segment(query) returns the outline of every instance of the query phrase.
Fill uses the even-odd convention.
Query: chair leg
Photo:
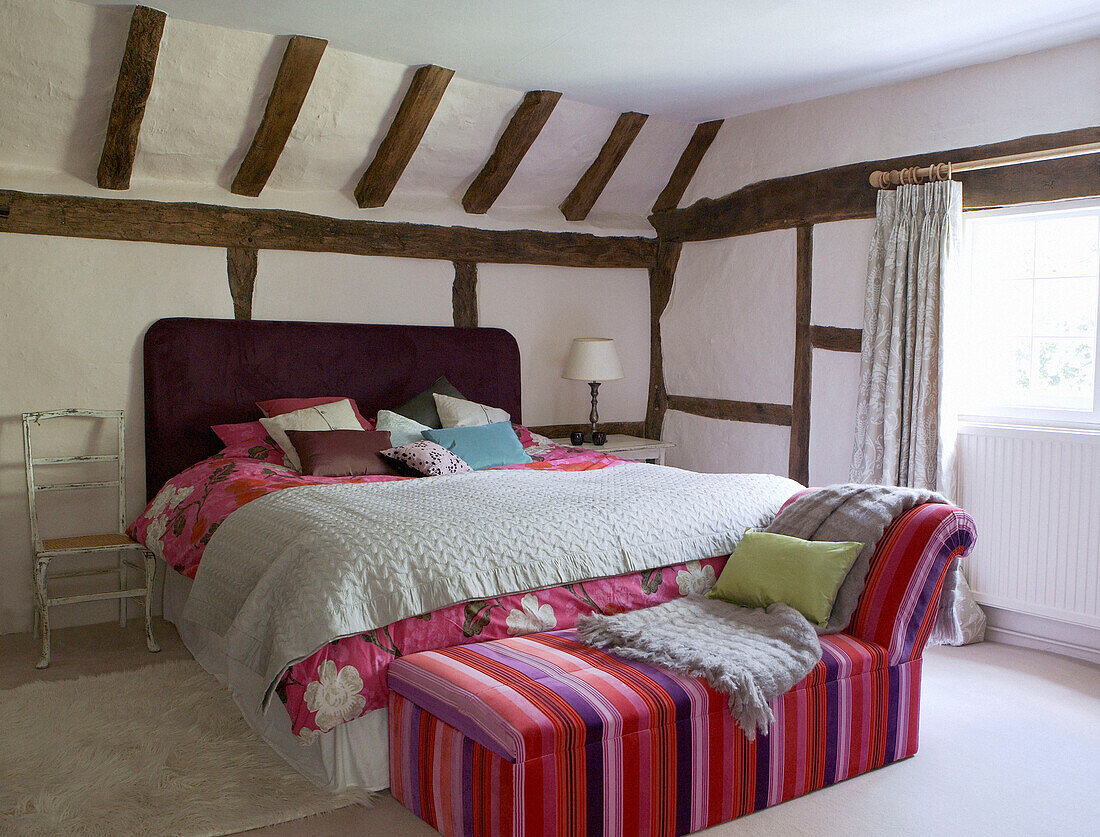
[[[156,560],[154,555],[147,551],[143,550],[145,571],[146,591],[144,599],[145,609],[144,613],[146,642],[149,652],[155,653],[161,650],[153,635],[151,619],[151,610],[156,569]]]
[[[121,550],[118,554],[118,588],[120,592],[126,589],[126,565],[124,561],[124,555]],[[120,628],[125,628],[127,620],[127,606],[128,600],[123,597],[119,597],[119,624]]]
[[[37,669],[44,669],[50,665],[50,632],[48,612],[47,579],[47,571],[50,559],[46,557],[37,557],[35,568],[36,620],[40,627],[41,637],[41,649],[40,658],[36,665]]]

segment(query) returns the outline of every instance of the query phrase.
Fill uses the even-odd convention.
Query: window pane
[[[1098,224],[1100,220],[1097,216],[1055,217],[1037,221],[1035,233],[1035,277],[1076,276],[1097,276],[1100,265],[1100,254],[1098,250]]]
[[[1037,279],[1034,283],[1034,330],[1036,336],[1051,337],[1094,337],[1097,330],[1097,301],[1098,283],[1095,277],[1081,278],[1053,279]]]
[[[1093,347],[1094,341],[1069,338],[1036,340],[1032,359],[1035,372],[1032,383],[1033,403],[1064,409],[1091,410],[1093,405],[1093,391],[1095,372]]]
[[[975,279],[985,278],[999,280],[1018,278],[1030,278],[1034,276],[1035,221],[1004,220],[999,218],[994,222],[984,221],[971,225],[968,231],[973,237],[975,258],[973,266]]]
[[[962,316],[967,325],[966,409],[975,413],[1021,415],[1038,418],[1058,410],[1066,420],[1081,412],[1086,420],[1100,420],[1096,407],[1098,324],[1100,305],[1100,207],[1090,207],[1082,211],[1079,204],[1053,210],[1013,213],[1000,212],[967,214],[965,231],[969,271],[967,309]]]

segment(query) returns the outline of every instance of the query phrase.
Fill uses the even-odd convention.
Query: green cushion
[[[464,460],[475,470],[505,465],[531,463],[532,459],[524,450],[511,424],[505,421],[485,425],[425,430],[422,434],[424,439],[435,442]]]
[[[765,608],[776,602],[783,602],[797,610],[817,627],[825,627],[841,584],[864,545],[857,542],[808,541],[779,534],[750,531],[743,536],[708,596],[751,608]]]
[[[453,386],[445,377],[441,376],[431,386],[392,411],[433,429],[438,429],[442,427],[442,423],[433,396],[436,393],[460,399],[465,399],[464,395]]]

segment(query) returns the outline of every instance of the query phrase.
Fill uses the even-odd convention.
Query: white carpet
[[[342,807],[363,799],[352,794],[334,795],[319,789],[294,771],[247,727],[225,689],[194,661],[177,661],[129,671],[63,681],[26,684],[0,693],[0,834],[219,835],[286,821]]]

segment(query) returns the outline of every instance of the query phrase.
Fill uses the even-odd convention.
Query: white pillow
[[[381,431],[389,431],[391,443],[395,448],[414,442],[422,441],[422,432],[431,428],[405,416],[388,410],[379,410],[376,419],[376,430]]]
[[[301,471],[301,463],[298,455],[286,434],[287,430],[315,431],[336,430],[363,430],[348,398],[339,401],[306,408],[277,416],[261,418],[260,422],[284,453],[286,465],[297,471]]]
[[[474,402],[437,393],[432,393],[443,428],[478,426],[509,421],[511,416],[506,411]]]

